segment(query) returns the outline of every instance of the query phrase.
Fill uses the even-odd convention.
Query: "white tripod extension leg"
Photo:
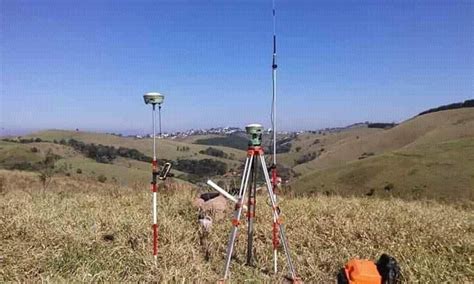
[[[208,180],[207,183],[210,186],[220,193],[225,197],[234,203],[237,203],[238,201],[239,200],[230,194],[225,190],[219,186],[211,180]],[[247,210],[247,206],[245,205],[243,205],[244,210]]]
[[[250,166],[255,156],[251,155],[251,156],[247,157],[245,170],[243,174],[243,179],[241,185],[239,197],[237,202],[235,208],[234,216],[232,222],[233,225],[229,239],[226,255],[226,258],[223,281],[227,279],[229,275],[229,269],[234,247],[234,245],[242,213],[243,207],[243,202],[244,202],[248,184],[248,182],[251,170]]]
[[[279,227],[280,238],[283,246],[290,274],[290,275],[293,280],[298,279],[294,268],[286,238],[285,234],[284,227],[279,220],[279,215],[278,208],[273,191],[266,164],[264,156],[260,155],[261,164],[265,179],[268,192],[271,202],[274,219],[277,223]]]

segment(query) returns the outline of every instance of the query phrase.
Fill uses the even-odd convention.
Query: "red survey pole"
[[[155,125],[156,119],[156,107],[157,103],[160,113],[160,136],[161,134],[161,104],[164,100],[164,96],[158,93],[148,93],[144,95],[145,104],[152,104],[152,117],[153,139],[153,148],[152,171],[152,179],[151,183],[152,199],[152,217],[153,225],[152,223],[153,237],[153,253],[155,265],[157,265],[158,236],[157,215],[157,180],[159,175],[156,154],[156,129]]]

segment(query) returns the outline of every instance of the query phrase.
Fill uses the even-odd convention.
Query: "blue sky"
[[[142,94],[148,91],[159,91],[166,95],[163,111],[163,130],[172,130],[229,125],[238,126],[257,121],[269,127],[271,98],[272,4],[270,0],[249,1],[23,1],[1,0],[1,129],[79,128],[88,130],[138,132],[149,131],[151,111],[142,101]],[[290,130],[340,126],[362,121],[401,121],[429,108],[474,97],[474,1],[286,1],[276,0],[278,45],[278,104],[280,129]]]

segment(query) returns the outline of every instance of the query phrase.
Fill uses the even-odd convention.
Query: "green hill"
[[[301,177],[291,184],[291,189],[298,193],[322,194],[329,195],[336,194],[346,196],[396,197],[409,200],[420,199],[435,199],[440,201],[470,203],[474,202],[474,137],[443,142],[416,145],[359,160],[349,162],[343,165],[312,172]]]
[[[311,169],[310,164],[306,163],[314,160],[310,160],[305,163],[303,161],[304,166],[299,166],[304,156],[313,155],[315,162],[326,155],[326,153],[334,151],[342,145],[351,141],[360,139],[382,131],[381,129],[369,128],[366,125],[362,127],[352,128],[337,132],[317,134],[310,133],[306,133],[296,136],[291,142],[292,146],[289,152],[281,154],[278,154],[278,161],[289,167],[292,167],[299,172],[304,172],[307,165],[309,169]]]
[[[138,139],[130,137],[124,137],[108,134],[89,132],[82,132],[58,130],[48,130],[28,135],[28,137],[40,138],[47,141],[59,141],[63,139],[67,140],[72,138],[85,143],[90,143],[99,144],[117,147],[123,147],[135,149],[152,157],[152,138]],[[208,148],[207,146],[190,144],[169,139],[157,139],[157,154],[159,159],[175,160],[182,158],[187,158],[200,159],[209,158],[209,156],[201,154],[199,152]],[[246,154],[240,150],[224,147],[217,146],[215,147],[225,152],[230,156],[241,157]],[[238,161],[227,159],[221,159],[215,158],[234,166]],[[181,149],[188,149],[186,150],[179,150]]]
[[[59,175],[66,175],[74,177],[86,177],[96,179],[100,176],[104,176],[107,181],[112,181],[124,185],[132,185],[139,182],[149,181],[150,177],[150,164],[144,162],[118,157],[111,163],[99,163],[92,159],[85,157],[70,147],[63,145],[46,142],[32,143],[23,144],[10,142],[0,141],[0,168],[12,170],[38,171],[38,165],[44,158],[47,152],[50,151],[59,158],[55,164]],[[177,177],[185,175],[184,173],[173,169],[172,173]],[[185,182],[178,178],[174,178],[178,181]]]
[[[311,171],[346,165],[347,162],[356,160],[364,155],[376,155],[395,150],[412,147],[419,145],[427,145],[440,142],[465,138],[474,137],[474,108],[466,108],[462,109],[450,110],[432,113],[410,119],[388,130],[376,130],[371,133],[358,134],[332,141],[330,146],[326,146],[324,151],[318,158],[311,161],[294,167],[295,171],[301,174],[309,173]]]
[[[285,167],[288,174],[293,173],[290,179],[290,187],[296,193],[356,195],[367,195],[379,197],[395,196],[405,199],[433,199],[451,202],[472,202],[474,186],[470,169],[474,168],[472,161],[472,140],[474,136],[474,107],[434,112],[415,117],[389,129],[370,128],[364,123],[347,129],[330,132],[310,133],[294,136],[280,136],[280,141],[287,143],[288,152],[278,154],[278,162]],[[88,144],[103,145],[117,148],[122,147],[136,150],[148,157],[152,155],[151,139],[138,139],[107,134],[56,130],[50,130],[31,134],[23,139],[39,138],[44,141],[24,144],[1,141],[0,146],[0,168],[33,170],[27,163],[38,163],[49,148],[61,158],[56,164],[66,169],[69,175],[95,177],[102,175],[109,181],[115,181],[126,186],[149,178],[149,163],[122,156],[106,159],[107,164],[99,163],[85,154],[68,146],[55,143],[72,139]],[[174,161],[175,165],[173,172],[177,178],[197,182],[207,178],[205,171],[216,174],[213,178],[226,181],[227,177],[222,177],[221,173],[226,171],[235,173],[233,183],[237,179],[245,156],[245,151],[229,147],[194,144],[204,139],[207,144],[216,144],[217,139],[232,141],[232,136],[199,136],[178,141],[173,139],[158,139],[158,158]],[[244,143],[244,137],[239,135],[240,143]],[[35,153],[31,148],[37,148]]]
[[[157,139],[157,155],[159,160],[169,160],[176,164],[172,171],[177,178],[196,181],[204,179],[206,177],[197,176],[194,172],[202,173],[196,169],[191,169],[188,165],[204,166],[209,167],[214,163],[216,167],[222,167],[223,162],[229,172],[239,168],[245,156],[245,152],[232,148],[217,146],[212,146],[216,151],[223,154],[219,157],[214,156],[207,154],[210,146],[192,144],[169,139]],[[133,149],[137,150],[148,157],[152,157],[152,138],[140,139],[107,134],[87,132],[56,130],[50,130],[33,133],[21,139],[41,139],[45,143],[51,145],[58,145],[57,142],[66,145],[68,140],[73,139],[87,145],[103,145],[109,147]],[[61,165],[66,164],[70,167],[75,168],[79,168],[86,173],[92,175],[104,175],[111,179],[128,183],[143,179],[143,177],[149,175],[150,168],[149,163],[145,163],[129,159],[115,159],[111,164],[95,163],[93,159],[88,159],[76,151],[76,154],[58,163]],[[17,145],[32,145],[30,143]]]
[[[245,151],[247,149],[248,145],[248,139],[245,135],[239,134],[231,134],[233,135],[217,136],[207,137],[198,139],[193,142],[195,144],[206,145],[219,146],[223,146],[227,147],[241,150]]]

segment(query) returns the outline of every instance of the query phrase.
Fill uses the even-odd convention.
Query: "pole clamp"
[[[151,191],[153,192],[157,192],[157,189],[156,182],[154,183],[153,181],[151,184]]]
[[[246,216],[249,218],[255,218],[256,214],[255,216],[255,211],[249,211],[251,210],[247,211]]]

